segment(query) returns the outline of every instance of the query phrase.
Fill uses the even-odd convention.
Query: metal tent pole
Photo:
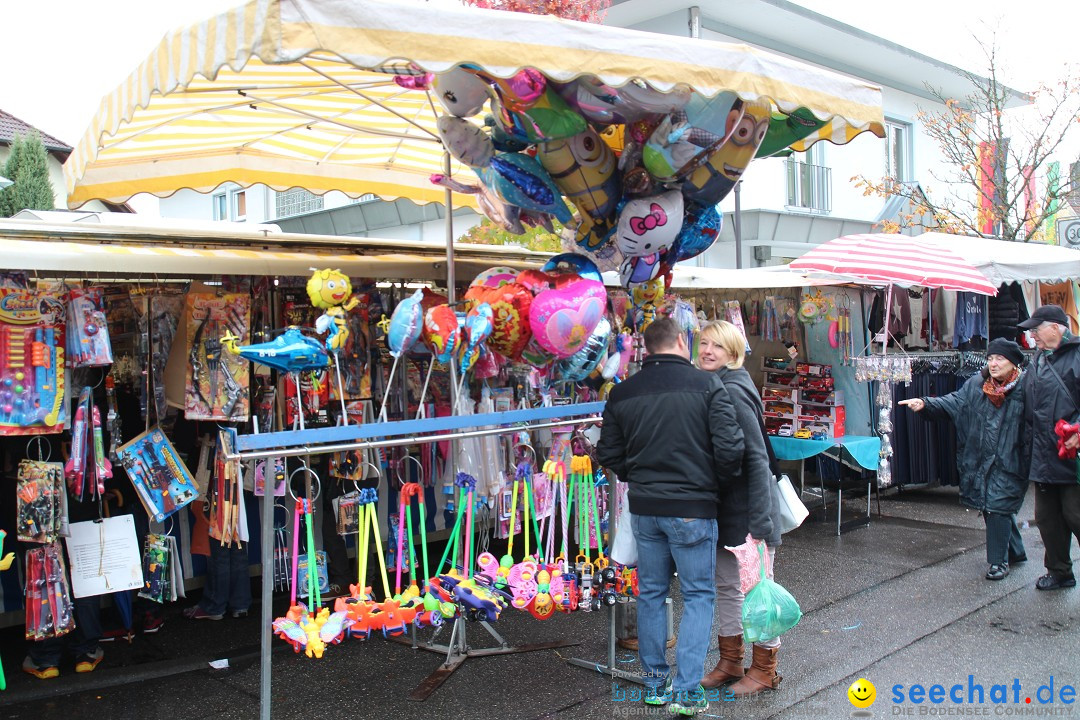
[[[272,474],[264,471],[264,484],[260,520],[261,566],[261,617],[260,640],[260,720],[271,720],[272,656],[272,634],[273,611],[272,603],[273,581],[273,571],[268,580],[267,569],[273,567],[273,531],[274,495]],[[271,325],[276,327],[277,292],[271,287],[269,291],[271,320]],[[266,460],[266,466],[271,466],[273,460]]]

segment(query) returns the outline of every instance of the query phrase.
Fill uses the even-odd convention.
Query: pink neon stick
[[[293,551],[292,566],[291,600],[290,607],[295,606],[297,602],[298,562],[298,544],[300,521],[300,515],[302,511],[302,505],[303,501],[297,500],[294,516]],[[308,573],[313,570],[309,567]]]
[[[396,567],[395,594],[399,595],[401,591],[402,559],[403,545],[403,534],[405,531],[405,511],[406,507],[403,494],[399,496],[399,519],[397,545]]]
[[[466,567],[465,577],[469,578],[473,577],[471,558],[472,522],[472,506],[473,494],[471,488],[467,497],[466,524],[466,538],[463,558],[463,562]]]

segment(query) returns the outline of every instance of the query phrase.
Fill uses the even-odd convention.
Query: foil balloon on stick
[[[464,341],[460,364],[462,379],[474,364],[480,355],[482,345],[491,336],[493,329],[493,308],[487,303],[480,303],[470,310],[466,315],[463,328]]]
[[[682,192],[687,200],[703,207],[714,206],[727,195],[739,180],[765,138],[770,122],[770,110],[768,106],[755,103],[746,103],[742,116],[728,139],[708,156],[706,161],[691,173],[682,185]]]
[[[594,280],[588,280],[575,276],[558,276],[556,286],[542,291],[535,296],[530,307],[530,324],[534,339],[541,349],[557,358],[566,358],[577,352],[587,341],[603,317],[606,303],[606,294],[603,284]]]
[[[625,287],[650,281],[659,275],[664,254],[674,243],[682,228],[684,205],[682,194],[677,189],[661,194],[627,201],[620,212],[616,236],[616,245],[626,258],[620,270],[620,279]]]
[[[605,317],[601,319],[586,342],[579,350],[569,357],[557,362],[555,367],[556,375],[566,382],[580,382],[589,377],[596,369],[604,358],[607,351],[611,333],[611,325]]]
[[[387,330],[387,344],[393,357],[397,358],[408,351],[420,338],[423,328],[423,308],[421,302],[424,296],[422,290],[418,290],[412,295],[402,300],[393,311]]]
[[[310,301],[314,307],[324,310],[324,314],[316,319],[315,326],[318,332],[327,332],[326,346],[333,356],[338,389],[338,396],[341,406],[341,416],[343,424],[349,424],[345,405],[343,384],[339,359],[339,354],[349,335],[346,314],[356,307],[359,301],[352,293],[352,287],[349,278],[338,270],[323,269],[317,270],[313,269],[313,273],[306,286]],[[298,403],[301,395],[297,392]]]

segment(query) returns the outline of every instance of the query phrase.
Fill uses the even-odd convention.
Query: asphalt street
[[[955,488],[888,491],[870,525],[835,536],[835,502],[826,518],[819,512],[786,538],[776,557],[776,579],[799,599],[804,615],[799,625],[783,637],[780,656],[781,689],[749,700],[715,699],[705,717],[758,718],[928,716],[1070,716],[1080,681],[1079,588],[1039,593],[1033,581],[1045,571],[1030,496],[1019,517],[1030,561],[1015,567],[1003,582],[987,582],[982,518],[958,505]],[[664,717],[666,713],[623,698],[629,684],[565,662],[570,657],[605,662],[609,612],[561,614],[543,623],[522,612],[506,611],[494,626],[510,645],[566,640],[578,646],[470,659],[424,702],[409,701],[408,693],[440,665],[440,656],[379,639],[332,646],[321,661],[298,656],[279,640],[273,658],[273,718],[589,718]],[[58,679],[43,682],[18,671],[22,648],[9,632],[1,636],[9,690],[0,694],[0,717],[38,720],[94,718],[257,718],[259,697],[258,621],[255,617],[215,622],[183,620],[176,606],[160,633],[106,646],[106,660],[94,673],[77,676],[67,664]],[[868,710],[858,710],[848,701],[847,688],[860,677],[875,684],[877,699]],[[494,645],[482,629],[470,623],[468,639],[472,648]],[[618,650],[616,666],[631,673],[638,668],[635,654]],[[865,509],[865,499],[845,496],[845,519]],[[211,670],[208,662],[228,658],[229,669]],[[718,660],[714,637],[707,662]],[[676,619],[681,605],[674,591]]]

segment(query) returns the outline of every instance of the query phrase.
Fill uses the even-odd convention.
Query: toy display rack
[[[245,435],[238,437],[234,451],[225,455],[227,460],[249,460],[266,458],[295,457],[347,451],[424,444],[555,427],[570,424],[590,424],[599,422],[605,402],[591,402],[504,412],[434,418]],[[449,644],[436,644],[433,637],[426,643],[417,643],[414,630],[411,639],[402,641],[414,648],[447,655],[445,662],[415,688],[409,696],[410,700],[425,700],[469,658],[509,654],[576,645],[577,641],[557,641],[511,647],[486,621],[480,624],[500,645],[489,648],[471,648],[468,643],[464,618],[459,615],[453,623]],[[272,581],[262,577],[262,612],[260,712],[263,718],[269,717],[271,683]],[[262,498],[262,567],[270,567],[273,561],[272,554],[273,496],[267,495]],[[609,665],[614,666],[614,617],[612,613]]]

